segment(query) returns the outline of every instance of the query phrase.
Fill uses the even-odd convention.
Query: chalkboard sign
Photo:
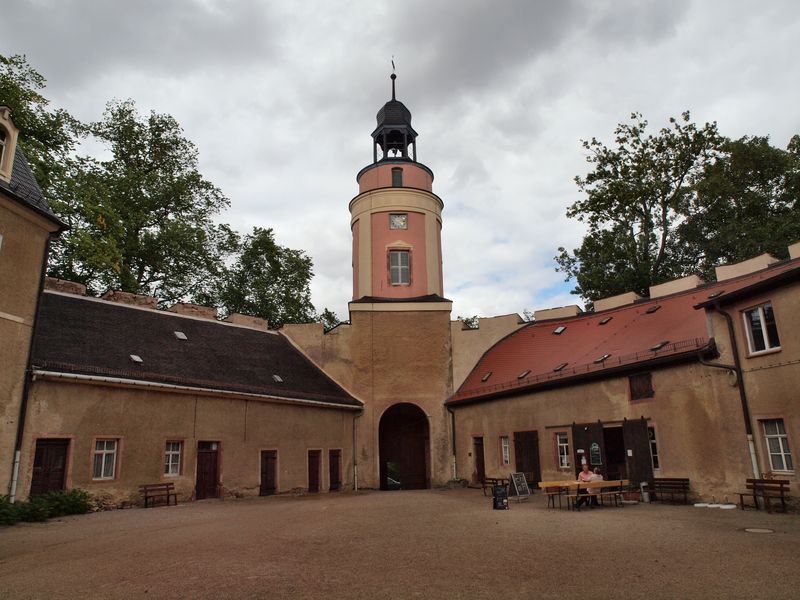
[[[524,473],[519,472],[517,473],[511,473],[511,480],[515,490],[518,501],[523,498],[527,498],[530,496],[530,492]]]

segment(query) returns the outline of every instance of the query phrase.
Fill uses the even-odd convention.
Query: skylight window
[[[491,376],[493,372],[492,371],[488,371],[481,379],[481,381],[484,382],[488,381]]]
[[[272,376],[273,381],[274,381],[277,383],[283,383],[283,380],[280,375],[274,374]]]
[[[713,294],[708,295],[708,299],[712,299],[716,298],[725,293],[725,290],[720,290],[718,291],[711,293]]]
[[[131,361],[135,363],[139,364],[143,363],[143,359],[138,355],[132,354],[130,356]]]
[[[668,344],[669,342],[667,339],[666,341],[662,341],[656,344],[649,349],[652,351],[656,351],[662,348]]]
[[[558,335],[559,335],[565,331],[566,327],[564,326],[559,326],[554,329],[553,334]]]
[[[526,377],[531,371],[530,369],[524,371],[517,376],[518,379],[522,379]]]
[[[560,364],[552,370],[555,372],[558,372],[564,369],[568,364],[569,363],[565,362]]]
[[[185,333],[181,331],[174,331],[174,336],[179,340],[186,340],[188,339]]]
[[[610,354],[605,354],[600,357],[594,360],[594,364],[598,364],[602,363],[610,357]]]
[[[611,321],[613,318],[611,315],[600,320],[599,325],[604,325]]]
[[[645,311],[646,314],[652,314],[659,310],[661,307],[661,305],[656,305],[652,306]]]

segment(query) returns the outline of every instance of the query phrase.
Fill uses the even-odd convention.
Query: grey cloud
[[[232,65],[236,68],[256,60],[262,60],[275,52],[272,40],[273,28],[269,18],[256,0],[231,2],[194,0],[188,3],[157,0],[138,0],[134,2],[106,2],[91,0],[18,0],[4,8],[4,26],[3,53],[27,53],[34,64],[46,64],[50,67],[46,74],[51,83],[66,89],[80,86],[88,80],[122,69],[134,68],[155,75],[174,77],[211,66]]]

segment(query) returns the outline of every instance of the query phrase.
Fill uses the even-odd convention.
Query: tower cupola
[[[372,135],[374,141],[373,156],[374,162],[378,162],[378,148],[382,153],[381,160],[393,158],[409,158],[409,147],[411,147],[411,160],[416,161],[416,140],[417,134],[411,124],[411,112],[404,104],[396,99],[396,76],[393,72],[391,76],[392,86],[392,99],[385,104],[377,113],[377,126]]]

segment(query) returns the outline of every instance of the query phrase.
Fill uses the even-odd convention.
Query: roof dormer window
[[[11,120],[10,116],[11,112],[9,108],[5,106],[0,106],[0,178],[10,183],[13,167],[14,156],[18,130]]]

